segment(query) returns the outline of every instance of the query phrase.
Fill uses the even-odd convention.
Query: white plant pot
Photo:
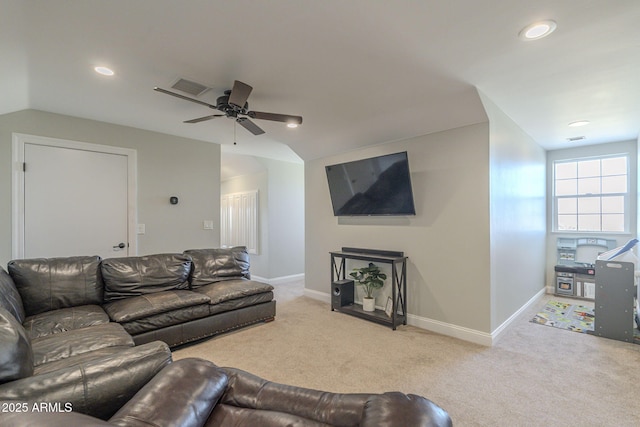
[[[368,312],[372,312],[375,311],[375,298],[370,298],[364,297],[363,300],[363,310]]]

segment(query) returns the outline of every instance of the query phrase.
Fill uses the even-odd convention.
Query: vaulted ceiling
[[[0,114],[31,108],[129,126],[222,144],[223,152],[251,154],[290,160],[317,158],[366,146],[464,126],[487,120],[477,91],[487,96],[540,145],[549,149],[638,138],[640,121],[640,2],[636,0],[540,0],[536,1],[472,0],[379,0],[245,0],[223,1],[201,0],[84,0],[70,1],[0,0]],[[249,99],[250,109],[304,116],[303,126],[291,130],[282,123],[255,120],[267,133],[256,137],[225,117],[190,125],[182,121],[216,113],[207,107],[155,92],[154,86],[168,88],[181,77],[211,88],[197,98],[211,104],[238,79],[254,87]],[[546,18],[558,22],[556,31],[543,39],[526,42],[517,36],[526,25]],[[107,78],[92,71],[99,64],[114,69],[115,75]],[[572,129],[568,123],[588,119],[590,125]],[[586,137],[578,142],[567,142],[567,138]]]

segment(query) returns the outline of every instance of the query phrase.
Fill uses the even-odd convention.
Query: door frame
[[[76,141],[17,133],[12,133],[12,259],[19,259],[24,258],[25,235],[24,210],[25,199],[24,190],[24,160],[25,144],[31,144],[111,154],[127,156],[127,234],[129,247],[128,252],[130,256],[137,254],[137,151],[133,149]]]

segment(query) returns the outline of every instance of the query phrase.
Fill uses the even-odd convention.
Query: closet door
[[[30,258],[41,257],[58,257],[82,255],[98,255],[104,258],[130,255],[130,239],[136,237],[130,235],[130,216],[134,208],[130,205],[129,164],[131,160],[127,154],[100,151],[90,144],[84,146],[43,144],[36,141],[26,140],[22,146],[23,166],[22,219],[22,230],[21,253],[18,257]]]

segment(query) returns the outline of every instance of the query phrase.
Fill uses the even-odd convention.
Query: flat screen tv
[[[326,166],[326,171],[331,200],[335,216],[359,216],[392,215],[400,216],[415,215],[415,210],[407,152],[396,153],[344,163]]]

